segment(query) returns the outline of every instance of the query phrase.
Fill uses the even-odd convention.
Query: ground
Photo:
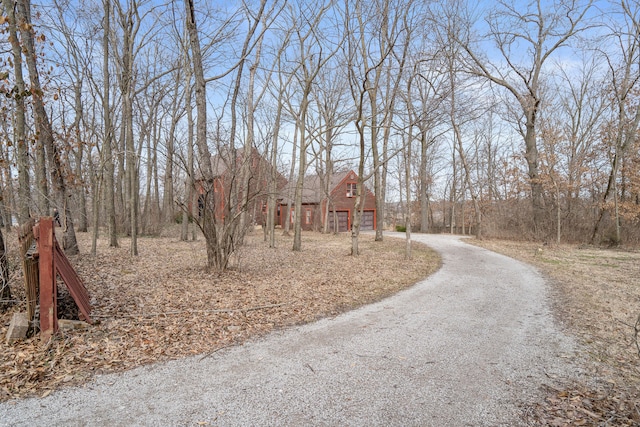
[[[108,248],[106,239],[99,240],[97,257],[89,256],[90,236],[86,233],[78,234],[81,255],[70,258],[91,295],[92,317],[98,323],[86,329],[64,331],[51,341],[43,342],[36,336],[8,346],[4,339],[12,313],[25,310],[23,303],[18,304],[0,316],[0,400],[36,395],[42,396],[61,386],[82,384],[97,373],[121,371],[137,366],[197,354],[207,355],[223,347],[239,343],[277,328],[309,322],[379,300],[413,284],[436,270],[440,262],[438,255],[423,246],[414,248],[412,261],[405,260],[404,241],[389,238],[375,243],[372,235],[361,235],[359,257],[350,257],[350,235],[303,234],[303,252],[291,252],[292,238],[278,235],[277,248],[269,249],[260,231],[250,234],[244,245],[233,258],[231,271],[219,274],[206,272],[206,252],[203,240],[179,242],[177,229],[171,229],[162,237],[142,237],[138,243],[140,255],[132,258],[128,253],[129,239],[120,238],[120,248]],[[12,289],[16,300],[24,299],[19,269],[14,268]],[[17,245],[15,233],[4,239]],[[14,249],[13,266],[18,265]]]
[[[569,334],[576,336],[584,347],[583,360],[576,362],[582,362],[594,380],[588,384],[567,384],[559,381],[557,388],[549,388],[547,397],[544,402],[535,403],[532,409],[539,424],[553,426],[576,425],[595,425],[640,426],[640,348],[638,343],[640,326],[640,251],[622,248],[606,249],[582,245],[539,244],[526,242],[482,241],[473,240],[474,243],[529,263],[537,267],[547,278],[550,284],[553,310],[558,321]]]
[[[257,231],[233,260],[234,270],[220,275],[205,272],[204,241],[181,242],[174,236],[140,239],[140,256],[132,259],[128,254],[128,239],[121,238],[121,248],[109,249],[101,239],[97,258],[87,256],[89,235],[80,234],[82,255],[72,259],[89,288],[95,317],[100,323],[85,330],[67,331],[45,344],[34,337],[10,346],[0,342],[0,400],[32,395],[45,395],[56,388],[85,382],[96,373],[124,370],[134,366],[196,354],[205,357],[219,349],[284,326],[308,322],[377,300],[408,286],[437,269],[440,260],[432,251],[416,250],[412,261],[404,260],[404,241],[388,238],[382,243],[373,241],[373,236],[361,236],[362,255],[356,259],[349,256],[349,237],[304,234],[302,253],[291,253],[291,238],[279,236],[278,249],[268,249]],[[551,302],[558,322],[584,346],[583,356],[574,362],[585,367],[594,379],[587,384],[567,383],[557,377],[542,401],[524,402],[532,422],[541,425],[640,425],[640,358],[636,334],[640,309],[640,252],[629,250],[497,241],[470,241],[535,265],[549,280]],[[24,309],[19,303],[0,318],[0,335],[4,336],[12,311]],[[20,286],[14,285],[16,299],[21,299]],[[12,242],[16,237],[10,234],[5,240]],[[20,280],[15,272],[12,280]]]

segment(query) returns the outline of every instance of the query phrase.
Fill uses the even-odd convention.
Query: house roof
[[[302,204],[320,204],[325,197],[323,186],[323,178],[319,175],[309,175],[304,178],[302,197]],[[347,176],[351,174],[355,177],[358,176],[351,170],[346,170],[348,171],[336,172],[331,175],[331,179],[329,187],[329,193],[331,194],[335,189]],[[285,187],[282,192],[284,200],[289,200],[289,194],[292,201],[295,196],[296,181],[294,180]]]
[[[233,160],[233,155],[231,149],[225,146],[220,149],[216,154],[211,156],[211,162],[212,172],[214,177],[224,177],[231,165]],[[254,146],[251,150],[252,157],[258,161],[258,165],[257,168],[268,174],[273,169],[271,164]],[[241,168],[240,161],[243,158],[244,148],[239,148],[235,150],[237,162],[236,168]],[[278,187],[281,188],[286,184],[286,178],[277,170],[277,177]],[[256,168],[251,168],[251,172],[257,172]]]
[[[229,168],[229,166],[232,162],[234,160],[232,150],[227,146],[223,146],[225,147],[221,147],[217,153],[211,156],[211,160],[212,170],[214,176],[222,176],[226,173]],[[239,148],[235,150],[236,159],[242,159],[244,151],[244,148]],[[252,154],[256,155],[261,157],[255,148],[252,148]]]

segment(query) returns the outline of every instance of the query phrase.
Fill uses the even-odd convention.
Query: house
[[[205,190],[202,179],[196,180],[196,186],[198,193],[198,205],[200,214],[206,202],[213,202],[218,216],[223,217],[227,205],[230,199],[229,190],[235,185],[238,207],[240,208],[245,190],[238,187],[240,174],[242,169],[243,161],[249,162],[246,169],[249,176],[247,213],[252,224],[263,224],[267,215],[267,202],[269,194],[269,184],[273,168],[270,162],[253,147],[249,156],[244,156],[244,149],[235,149],[235,159],[230,150],[221,149],[219,153],[213,156],[211,160],[212,170],[214,177],[212,199],[208,199]],[[277,195],[283,190],[287,182],[283,175],[276,171],[276,189]],[[277,209],[275,223],[281,224],[280,209]],[[277,207],[281,200],[277,200]]]
[[[317,175],[305,177],[302,196],[302,229],[307,230],[313,230],[320,231],[324,229],[325,217],[328,224],[328,230],[338,232],[350,231],[352,225],[358,177],[353,170],[332,174],[328,189],[328,196],[322,177]],[[360,230],[373,230],[376,226],[375,196],[366,186],[363,194],[364,208],[361,220]],[[292,200],[292,205],[289,215],[292,224],[294,219],[293,199],[295,195],[295,183],[291,183],[286,189]],[[282,204],[278,212],[287,212],[287,204]],[[280,225],[284,227],[285,216],[281,215]]]

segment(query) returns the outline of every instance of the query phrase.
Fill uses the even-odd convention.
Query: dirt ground
[[[37,336],[9,345],[3,341],[13,312],[26,310],[21,302],[0,316],[0,401],[34,395],[45,396],[58,387],[83,384],[96,374],[126,370],[136,366],[192,355],[206,356],[223,347],[240,343],[278,328],[309,322],[379,300],[413,284],[436,270],[440,264],[439,256],[423,246],[414,245],[413,260],[405,261],[403,240],[389,238],[375,243],[372,235],[360,235],[360,257],[350,257],[350,236],[344,235],[303,234],[303,252],[292,253],[292,237],[278,236],[277,248],[269,249],[259,230],[251,234],[232,261],[233,269],[223,274],[207,273],[204,240],[180,242],[177,228],[166,232],[164,237],[140,238],[138,244],[140,256],[132,258],[128,253],[129,239],[120,238],[120,248],[108,248],[105,238],[98,241],[98,256],[89,256],[90,236],[86,232],[78,235],[81,255],[70,258],[91,295],[92,317],[98,323],[87,328],[63,331],[49,342],[42,342]],[[25,298],[17,255],[17,237],[14,233],[4,237],[11,249],[13,297],[20,302]]]
[[[533,404],[533,418],[541,425],[559,426],[572,425],[625,426],[640,426],[640,351],[638,334],[640,327],[640,252],[636,250],[614,249],[604,249],[587,246],[563,245],[541,245],[533,243],[484,240],[479,242],[473,239],[471,242],[529,263],[537,267],[548,279],[552,287],[552,304],[558,320],[569,333],[577,337],[586,350],[583,362],[594,380],[588,384],[561,384],[556,388],[548,388],[546,401]]]

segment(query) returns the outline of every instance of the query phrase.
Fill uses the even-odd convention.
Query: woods
[[[162,2],[146,0],[57,0],[52,3],[3,0],[0,21],[3,42],[0,120],[0,217],[8,229],[31,218],[60,212],[66,252],[77,250],[75,231],[93,233],[92,254],[101,250],[95,243],[101,234],[109,235],[109,246],[118,247],[118,236],[131,236],[130,255],[138,255],[137,236],[158,234],[166,224],[182,222],[182,240],[192,239],[198,226],[207,242],[209,269],[224,270],[249,229],[263,224],[266,240],[275,245],[274,233],[293,232],[293,250],[300,252],[306,175],[317,175],[328,193],[332,174],[354,169],[358,176],[351,223],[352,255],[357,256],[363,188],[371,189],[376,198],[376,240],[383,240],[383,230],[403,226],[410,231],[458,233],[546,241],[638,245],[640,238],[640,148],[636,137],[640,123],[638,49],[640,1],[606,1],[596,9],[591,1],[503,1],[481,7],[461,0],[430,3],[397,0],[243,1],[215,4],[193,0]],[[329,203],[323,213],[324,233],[328,232]],[[274,225],[281,212],[286,220],[281,230]],[[279,176],[290,181],[284,191]]]

